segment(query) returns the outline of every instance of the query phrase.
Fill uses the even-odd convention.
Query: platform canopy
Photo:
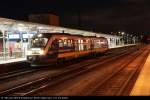
[[[87,36],[91,36],[106,37],[114,37],[114,35],[110,35],[101,33],[97,33],[86,31],[74,29],[67,28],[55,26],[49,25],[47,25],[36,23],[27,22],[15,20],[3,18],[0,18],[0,30],[3,31],[16,31],[31,32],[35,31],[38,32],[49,32],[53,33],[55,32],[64,33],[62,32],[73,34],[77,34]],[[117,35],[116,37],[118,37]]]

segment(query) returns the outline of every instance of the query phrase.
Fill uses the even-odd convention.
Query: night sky
[[[138,32],[150,32],[150,0],[24,0],[18,0],[20,1],[12,0],[1,0],[0,11],[0,16],[3,17],[22,20],[27,20],[27,16],[30,14],[35,13],[52,13],[57,15],[60,16],[60,20],[61,26],[65,26],[67,27],[83,29],[93,31],[100,32],[98,31],[105,32],[117,31]]]

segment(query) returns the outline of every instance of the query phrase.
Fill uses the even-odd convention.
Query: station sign
[[[27,39],[29,35],[29,38],[32,38],[34,34],[23,34],[23,38]]]
[[[20,34],[9,34],[8,37],[10,39],[19,39],[20,38]]]

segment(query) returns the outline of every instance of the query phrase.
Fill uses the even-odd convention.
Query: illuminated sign
[[[28,38],[28,35],[27,34],[23,34],[23,38]]]
[[[23,34],[23,38],[28,38],[28,34]],[[29,34],[29,37],[32,38],[33,34]]]
[[[20,37],[20,35],[18,34],[9,34],[9,39],[19,39]]]

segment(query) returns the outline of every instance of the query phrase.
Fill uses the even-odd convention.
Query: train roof
[[[103,38],[107,39],[104,37],[99,37],[93,36],[89,36],[77,35],[79,34],[75,35],[67,33],[39,33],[35,35],[41,34],[45,37],[51,37],[53,35],[61,35],[74,36],[82,37],[89,38]],[[34,37],[33,36],[33,38],[34,38]]]
[[[68,33],[39,33],[45,35],[51,35],[49,36],[54,35],[72,35]]]
[[[49,37],[53,35],[62,35],[75,36],[79,36],[83,37],[83,35],[75,35],[67,33],[39,33],[36,35],[41,34],[44,36]]]

